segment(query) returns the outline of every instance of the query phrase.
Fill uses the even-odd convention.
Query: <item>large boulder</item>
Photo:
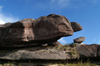
[[[77,45],[76,48],[77,51],[80,56],[80,58],[88,58],[92,57],[92,58],[96,57],[100,57],[100,45],[95,44],[89,45],[83,44],[85,45]]]
[[[74,31],[75,32],[79,31],[83,29],[82,27],[79,23],[75,22],[71,22],[71,25]]]
[[[16,45],[20,45],[24,44],[24,45],[28,44],[32,44],[36,43],[43,44],[51,42],[51,43],[56,41],[60,38],[65,36],[69,36],[73,35],[73,31],[74,31],[72,28],[73,24],[71,27],[71,24],[67,18],[63,16],[59,15],[51,14],[47,16],[43,16],[37,19],[25,19],[18,21],[14,23],[7,23],[1,26],[0,29],[0,47],[11,46]]]
[[[73,39],[74,43],[82,43],[85,39],[85,37],[78,37],[80,38]]]
[[[0,52],[1,54],[0,55],[0,59],[14,60],[37,60],[35,59],[40,60],[61,60],[70,59],[70,57],[66,55],[69,55],[65,53],[67,52],[61,51],[60,51],[53,49],[47,49],[37,50],[35,51],[31,49],[30,50],[28,49],[29,50],[21,49],[23,50],[18,50],[8,51],[4,52],[6,51],[2,52],[4,51]]]

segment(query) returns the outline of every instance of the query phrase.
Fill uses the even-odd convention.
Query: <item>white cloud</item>
[[[97,4],[98,0],[51,0],[51,5],[49,5],[53,8],[60,8],[58,9],[67,8],[74,8],[77,9],[75,8],[85,7],[89,5],[90,2],[90,5]]]
[[[69,6],[70,4],[70,0],[51,0],[51,4],[52,8],[64,8]]]
[[[0,19],[0,24],[4,24],[5,22],[1,20]]]
[[[63,38],[62,38],[58,40],[61,44],[67,44],[66,40]]]
[[[63,9],[68,8],[66,9],[70,8],[74,9],[72,8],[76,9],[82,7],[86,7],[86,6],[95,4],[99,1],[97,0],[45,0],[45,2],[43,1],[39,1],[36,5],[35,7],[42,9],[47,9],[48,8],[53,10],[54,9],[61,9],[59,10]]]
[[[3,24],[7,22],[14,22],[19,20],[19,19],[15,17],[10,14],[7,14],[3,13],[2,9],[3,7],[4,6],[0,6],[0,24]]]

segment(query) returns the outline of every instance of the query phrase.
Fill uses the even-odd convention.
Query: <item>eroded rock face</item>
[[[73,39],[74,43],[82,43],[85,39],[85,37],[78,37],[80,38]]]
[[[71,22],[71,25],[74,31],[75,32],[79,31],[83,29],[82,27],[79,23],[75,22]]]
[[[100,57],[100,45],[94,44],[90,45],[79,45],[76,47],[78,54],[79,52],[80,58],[85,58],[96,57]]]
[[[20,45],[25,44],[23,45],[28,44],[32,44],[36,43],[41,44],[52,42],[51,43],[56,41],[60,38],[65,36],[69,36],[73,35],[73,30],[71,24],[67,18],[63,16],[59,15],[51,14],[47,16],[43,16],[37,19],[24,19],[14,23],[7,23],[1,26],[0,29],[0,47],[5,46],[3,47],[7,46]]]
[[[0,55],[0,59],[4,59],[13,60],[33,60],[31,59],[35,60],[37,59],[44,60],[42,59],[49,60],[62,60],[69,59],[69,56],[66,55],[69,55],[64,52],[65,51],[60,51],[53,49],[42,49],[44,50],[39,50],[35,51],[31,50],[23,50],[9,51],[5,52],[1,54]]]

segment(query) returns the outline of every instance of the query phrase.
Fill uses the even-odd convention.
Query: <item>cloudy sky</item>
[[[79,22],[77,23],[81,24],[84,29],[82,31],[76,32],[72,35],[74,36],[64,37],[59,40],[59,42],[63,44],[67,44],[72,43],[75,38],[83,36],[86,37],[86,40],[83,42],[87,44],[91,44],[95,43],[100,44],[100,0],[8,0],[10,1],[6,0],[0,0],[0,24],[3,24],[7,22],[15,22],[19,20],[21,20],[27,18],[33,18],[35,19],[40,17],[41,16],[45,16],[50,14],[53,13],[57,14],[62,15],[68,18],[70,22],[72,21]]]

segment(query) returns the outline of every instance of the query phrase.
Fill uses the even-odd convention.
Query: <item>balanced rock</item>
[[[0,29],[0,47],[10,46],[17,45],[25,45],[32,44],[36,43],[43,44],[51,42],[51,43],[56,41],[60,38],[65,36],[69,36],[73,35],[73,32],[76,31],[75,27],[72,27],[75,25],[71,25],[71,24],[67,18],[63,16],[59,15],[51,14],[47,16],[43,16],[37,19],[25,19],[18,21],[14,23],[7,23],[1,26]],[[76,26],[78,26],[77,24]],[[77,31],[79,31],[78,29]]]
[[[85,39],[85,37],[78,37],[80,38],[73,39],[74,43],[82,43]]]
[[[71,22],[71,25],[74,31],[75,32],[79,31],[83,29],[82,27],[79,23],[75,22]]]

